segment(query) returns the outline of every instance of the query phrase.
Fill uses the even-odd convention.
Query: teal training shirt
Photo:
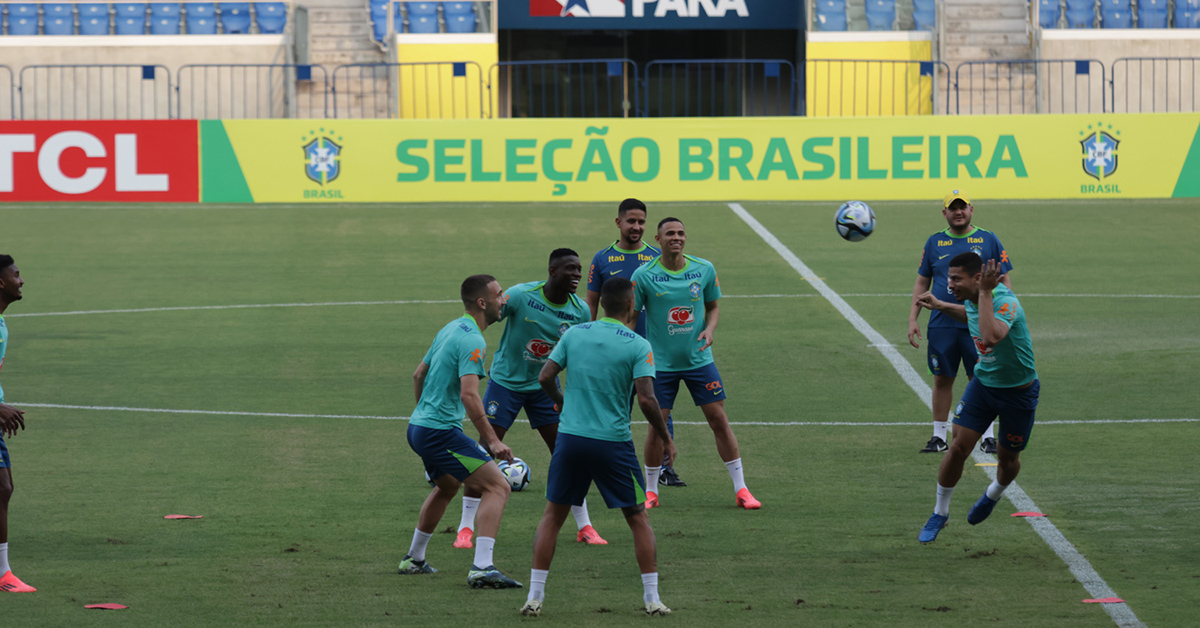
[[[613,318],[602,318],[596,321],[575,326],[564,335],[548,358],[566,370],[563,407],[558,432],[606,441],[621,442],[631,441],[629,402],[635,378],[655,376],[654,356],[649,342]]]
[[[965,305],[970,333],[974,339],[979,357],[973,371],[980,383],[993,388],[1012,388],[1026,385],[1038,377],[1036,370],[1031,338],[1023,310],[1017,298],[1005,285],[999,285],[993,292],[993,309],[996,320],[1009,328],[1008,335],[995,346],[989,349],[985,348],[980,341],[978,306],[968,300]]]
[[[465,411],[461,398],[461,377],[472,374],[485,377],[484,363],[486,355],[486,342],[476,322],[472,317],[465,315],[447,324],[439,331],[423,360],[429,367],[423,386],[419,402],[410,419],[411,424],[434,429],[461,429]]]
[[[541,390],[538,379],[542,367],[563,334],[570,327],[590,320],[590,310],[587,303],[574,294],[570,294],[567,303],[560,305],[550,304],[543,292],[545,280],[515,285],[505,292],[508,300],[502,311],[502,319],[506,324],[490,370],[491,379],[511,391],[526,392]]]
[[[683,269],[677,272],[664,268],[660,257],[638,268],[633,275],[637,308],[645,307],[648,338],[654,351],[659,371],[668,372],[688,371],[714,362],[710,348],[698,352],[702,344],[698,337],[705,327],[705,303],[718,300],[721,296],[717,274],[713,265],[705,259],[685,255],[686,263]]]

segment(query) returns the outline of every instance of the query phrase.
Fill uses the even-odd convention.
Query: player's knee
[[[7,503],[12,494],[14,489],[11,477],[8,473],[0,473],[0,503],[8,504]]]
[[[644,504],[635,504],[637,505],[626,507],[622,507],[621,510],[628,523],[632,526],[638,524],[642,520],[646,520],[648,523],[648,516],[646,512]]]
[[[934,387],[937,389],[952,389],[954,385],[956,378],[955,376],[941,375],[934,375]]]

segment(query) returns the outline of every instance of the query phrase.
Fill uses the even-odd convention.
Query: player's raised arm
[[[1000,271],[1000,265],[994,260],[989,260],[983,267],[980,283],[979,296],[979,319],[978,323],[981,343],[988,348],[994,347],[1007,336],[1010,328],[1008,324],[997,319],[994,307],[992,291],[999,285]],[[1010,302],[1001,304],[1000,312],[1003,317],[1006,313],[1011,317],[1008,309],[1014,307]]]
[[[639,407],[653,430],[657,434],[664,444],[664,451],[667,465],[674,465],[677,451],[667,427],[665,420],[654,392],[654,377],[639,377],[634,380],[634,385],[637,396]]]
[[[423,359],[418,365],[413,375],[415,400],[419,404],[423,390],[425,380],[429,370],[429,366]]]
[[[967,318],[965,306],[961,304],[942,301],[933,296],[931,292],[926,291],[922,294],[918,295],[914,298],[914,307],[940,311],[949,316],[961,322],[967,322]],[[911,341],[911,327],[910,329],[910,343]]]

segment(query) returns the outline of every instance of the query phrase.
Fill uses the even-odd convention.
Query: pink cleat
[[[591,525],[587,525],[583,529],[579,530],[577,537],[577,541],[586,543],[590,545],[608,545],[607,541],[601,537]]]
[[[473,547],[472,539],[473,533],[472,528],[461,528],[458,532],[455,542],[453,544],[453,548],[458,548],[469,549]]]
[[[657,493],[651,491],[647,491],[646,495],[645,508],[648,510],[659,506],[659,501]]]
[[[761,509],[761,502],[755,499],[748,490],[747,488],[742,488],[737,492],[736,497],[737,505],[742,508],[749,510]]]
[[[18,579],[11,571],[7,571],[0,579],[0,591],[13,592],[34,592],[37,590]]]

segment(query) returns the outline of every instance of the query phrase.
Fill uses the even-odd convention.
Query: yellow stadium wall
[[[830,63],[818,61],[808,61],[806,67],[807,116],[816,117],[837,116],[928,115],[934,113],[932,105],[935,76],[920,76],[917,63],[894,64]],[[851,33],[825,34],[810,33],[806,55],[809,60],[881,60],[919,62],[932,60],[932,42],[922,33]],[[901,37],[905,39],[878,40],[882,37]]]
[[[470,119],[489,118],[495,105],[487,90],[487,78],[491,67],[498,62],[498,50],[494,35],[471,35],[434,34],[430,35],[402,35],[397,37],[396,62],[408,64],[438,63],[442,65],[417,65],[400,67],[398,80],[398,118],[437,118]],[[466,63],[465,76],[455,76],[452,63]]]

